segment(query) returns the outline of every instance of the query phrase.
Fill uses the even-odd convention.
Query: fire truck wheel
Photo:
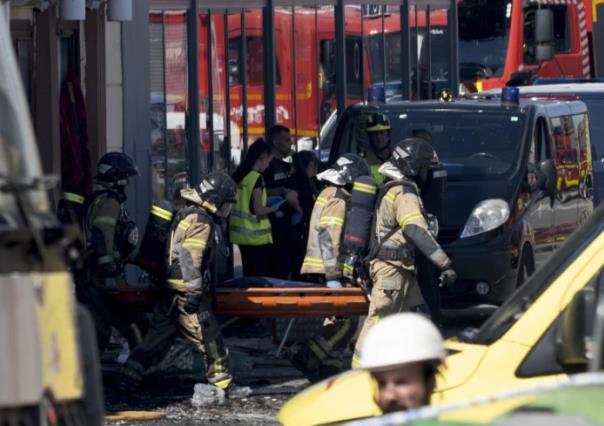
[[[77,313],[79,343],[80,347],[81,367],[83,371],[84,387],[84,394],[81,403],[87,422],[86,424],[90,426],[100,426],[104,425],[104,401],[102,384],[100,360],[96,340],[96,335],[93,321],[87,310],[83,306],[78,306]]]

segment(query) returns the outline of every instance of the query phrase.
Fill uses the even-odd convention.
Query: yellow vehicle
[[[98,355],[96,347],[94,328],[87,312],[76,308],[72,279],[67,269],[68,254],[75,250],[69,230],[61,226],[56,217],[50,210],[46,193],[53,180],[42,175],[35,139],[9,34],[6,4],[0,0],[0,259],[0,375],[0,425],[82,425],[99,426],[104,423],[103,402]]]
[[[592,331],[595,315],[594,287],[601,281],[604,285],[604,207],[600,206],[585,224],[499,309],[478,330],[465,334],[465,339],[450,339],[445,343],[450,355],[446,358],[446,368],[441,372],[432,404],[436,405],[455,403],[505,390],[565,379],[571,373],[586,371],[589,348],[593,347]],[[376,386],[365,372],[353,371],[327,380],[309,388],[290,400],[280,411],[278,418],[285,425],[309,425],[330,423],[349,419],[380,415],[380,410],[373,402]]]

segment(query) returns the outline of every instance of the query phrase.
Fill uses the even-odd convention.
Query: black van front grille
[[[457,240],[459,236],[460,232],[460,227],[440,227],[438,237],[437,239],[440,244],[446,244],[451,243]]]

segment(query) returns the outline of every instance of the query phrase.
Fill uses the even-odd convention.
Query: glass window
[[[554,36],[553,45],[555,53],[566,53],[570,52],[571,44],[569,18],[567,13],[568,9],[568,5],[544,5],[540,7],[551,9],[553,11],[554,23]],[[524,62],[528,64],[532,64],[536,63],[535,52],[535,48],[536,42],[535,38],[536,22],[536,6],[530,6],[524,9]]]
[[[507,45],[512,13],[512,5],[511,1],[501,0],[486,1],[480,0],[472,0],[459,3],[459,56],[460,76],[461,80],[473,80],[481,78],[498,77],[503,74],[507,49]]]
[[[442,111],[408,110],[404,112],[391,112],[389,116],[392,127],[391,140],[399,141],[421,132],[427,134],[445,167],[450,181],[458,181],[488,178],[499,178],[507,176],[516,169],[520,150],[522,145],[522,136],[526,120],[524,115],[506,112],[449,111],[444,115]],[[341,154],[348,152],[363,153],[368,149],[369,145],[366,129],[366,117],[359,114],[343,134],[342,143],[339,148]]]

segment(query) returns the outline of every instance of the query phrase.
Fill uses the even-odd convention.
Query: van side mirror
[[[539,173],[544,177],[540,181],[540,188],[547,194],[551,196],[555,195],[556,193],[557,170],[553,159],[547,159],[539,163]]]
[[[550,9],[536,9],[535,38],[536,43],[535,50],[535,59],[539,63],[553,59],[554,53],[553,45],[554,37],[554,20],[553,11]]]
[[[558,363],[566,367],[580,367],[587,366],[589,357],[588,350],[588,342],[592,339],[593,323],[593,318],[595,313],[596,297],[594,289],[588,286],[575,294],[573,298],[563,313],[556,338]]]
[[[554,56],[554,52],[553,47],[551,44],[545,44],[541,45],[537,45],[535,48],[535,58],[538,63],[542,63],[543,62],[552,60]]]

